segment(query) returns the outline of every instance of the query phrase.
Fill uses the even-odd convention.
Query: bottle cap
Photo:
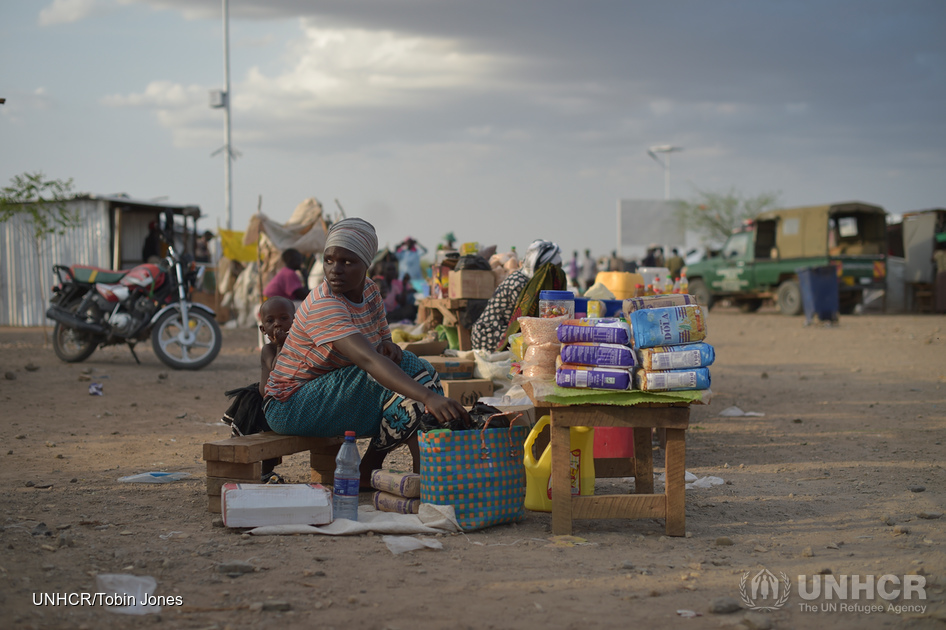
[[[354,431],[346,431],[345,433],[345,437],[348,438],[348,437],[355,438],[356,436],[356,432]]]

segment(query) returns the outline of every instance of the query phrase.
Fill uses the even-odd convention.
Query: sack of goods
[[[689,305],[696,305],[697,302],[694,296],[686,294],[667,294],[663,295],[657,295],[628,298],[623,301],[622,309],[626,319],[630,320],[630,314],[639,310]]]
[[[561,387],[618,390],[625,390],[634,388],[631,370],[627,369],[569,364],[561,363],[556,371],[556,384]]]
[[[703,342],[669,346],[659,346],[651,348],[643,348],[638,351],[639,360],[638,366],[645,371],[670,370],[711,366],[715,359],[715,350],[710,344]]]
[[[657,296],[653,299],[641,298],[643,305],[636,310],[627,310],[634,307],[631,300],[626,300],[625,305],[632,331],[633,343],[637,350],[638,370],[635,376],[635,384],[641,391],[662,391],[705,390],[710,388],[711,380],[708,368],[715,360],[715,349],[704,341],[707,331],[705,314],[699,305],[691,304],[651,308],[660,299],[678,299],[692,296],[672,295],[668,296]]]
[[[372,472],[371,487],[378,491],[374,493],[373,500],[374,507],[379,511],[392,512],[404,514],[415,514],[419,512],[420,496],[420,475],[415,473],[406,473],[377,469]]]
[[[563,321],[557,328],[557,338],[560,343],[577,343],[581,342],[604,343],[627,345],[631,342],[631,330],[626,321],[618,318],[583,318]]]
[[[709,389],[711,382],[709,370],[705,368],[694,368],[687,370],[652,371],[638,370],[636,377],[638,388],[643,391],[668,391],[691,390],[702,390]]]
[[[679,306],[638,310],[630,313],[628,322],[632,332],[632,345],[637,349],[698,342],[706,338],[707,330],[706,319],[702,308],[698,305]]]
[[[633,388],[633,370],[638,362],[635,352],[630,346],[630,328],[626,322],[618,318],[582,318],[563,321],[557,329],[557,335],[562,344],[555,371],[556,384],[561,387],[614,390],[627,390]]]

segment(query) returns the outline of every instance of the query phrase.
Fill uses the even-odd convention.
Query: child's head
[[[284,297],[276,296],[266,300],[260,307],[260,330],[273,342],[281,346],[284,343],[294,319],[295,306],[292,301]]]
[[[305,261],[304,256],[297,250],[293,248],[289,248],[284,250],[281,256],[283,262],[285,266],[291,269],[296,270],[300,269],[303,265]]]

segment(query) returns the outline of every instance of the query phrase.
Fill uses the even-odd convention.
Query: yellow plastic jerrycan
[[[527,485],[524,506],[528,510],[550,512],[552,508],[551,497],[551,445],[547,446],[537,461],[533,454],[533,444],[544,428],[550,424],[550,416],[546,415],[540,418],[529,434],[525,442],[524,465],[526,473]],[[570,427],[570,471],[572,495],[593,495],[595,480],[593,449],[594,437],[594,429],[589,427]]]

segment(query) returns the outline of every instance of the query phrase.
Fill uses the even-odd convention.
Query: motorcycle
[[[150,337],[155,354],[165,364],[176,369],[196,370],[205,367],[215,359],[221,349],[222,335],[213,310],[189,299],[190,290],[202,284],[204,269],[191,262],[184,264],[166,234],[161,235],[168,244],[168,256],[159,264],[144,263],[125,271],[116,271],[81,265],[55,265],[52,270],[57,280],[46,316],[56,321],[53,336],[53,348],[58,358],[69,363],[85,361],[99,347],[127,343],[136,363],[140,363],[134,348],[137,343]]]

